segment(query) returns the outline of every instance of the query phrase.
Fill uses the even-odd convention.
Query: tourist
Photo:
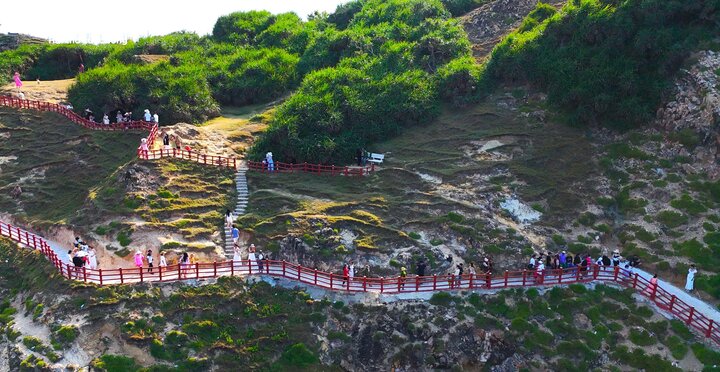
[[[269,260],[269,254],[265,254],[262,252],[260,253],[261,257],[260,260],[262,261],[263,265],[263,266],[268,274],[270,274],[270,266],[268,262]]]
[[[23,84],[21,80],[19,72],[16,71],[13,77],[15,85],[18,90],[23,86]]]
[[[148,273],[153,273],[153,264],[154,260],[151,249],[148,249],[146,253],[146,258],[148,265]]]
[[[163,267],[167,267],[167,261],[165,256],[165,252],[164,251],[160,253],[160,258],[159,265],[161,269],[160,268],[161,272]]]
[[[90,247],[88,251],[88,264],[90,268],[91,269],[95,270],[98,268],[97,259],[97,254],[94,248]]]
[[[488,257],[485,257],[481,263],[480,266],[481,271],[485,273],[491,272],[491,266],[490,261]]]
[[[249,265],[255,265],[256,263],[256,248],[254,244],[251,244],[248,250],[249,251],[248,256],[248,264],[250,268],[251,271],[252,269],[253,268]],[[258,269],[259,271],[259,266]]]
[[[153,120],[152,120],[155,124],[159,124],[159,116],[157,112],[156,111],[153,115]]]
[[[527,268],[528,270],[532,270],[535,268],[536,262],[536,254],[533,253],[528,264]]]
[[[400,269],[399,283],[400,289],[404,289],[405,287],[405,283],[407,275],[407,272],[406,267],[402,266]]]
[[[470,277],[471,280],[476,273],[476,269],[473,262],[470,262],[468,268],[468,273]]]
[[[110,120],[108,115],[107,114],[106,112],[103,117],[102,122],[104,125],[108,125],[110,124]]]
[[[456,267],[454,275],[454,281],[455,281],[454,285],[458,287],[461,285],[461,279],[464,272],[464,268],[462,263],[460,263],[456,265]]]
[[[123,115],[121,111],[119,109],[116,114],[116,123],[120,123],[123,122]]]
[[[619,250],[615,249],[613,252],[611,261],[612,265],[612,266],[616,267],[620,266],[621,257],[619,253]]]
[[[653,298],[657,289],[657,282],[658,284],[657,274],[654,274],[649,283],[645,291],[645,294],[650,297]]]
[[[273,156],[272,152],[268,152],[266,155],[266,157],[267,167],[270,172],[274,171],[274,165]]]
[[[149,110],[147,109],[145,109],[144,112],[144,121],[148,122],[152,121],[152,115],[151,115]]]
[[[140,147],[141,153],[142,158],[147,159],[149,159],[149,150],[148,145],[147,138],[142,138]]]
[[[234,217],[232,212],[228,209],[226,209],[225,219],[226,223],[226,225],[228,228],[232,228],[234,220]]]
[[[68,254],[74,266],[75,277],[79,279],[79,273],[84,264],[84,260],[78,254],[79,250],[77,248],[73,248],[75,249],[68,251]],[[73,276],[72,272],[68,272],[68,275],[71,280]]]
[[[234,244],[233,249],[233,263],[234,267],[238,267],[239,264],[242,260],[241,251],[240,247],[236,244]]]
[[[143,259],[142,252],[139,250],[137,250],[134,256],[134,261],[135,265],[138,269],[142,269],[143,265]]]
[[[349,268],[349,279],[351,283],[354,278],[355,274],[355,267],[353,261],[350,261]]]
[[[123,116],[123,122],[128,122],[128,123],[132,121],[131,116],[132,118],[132,112],[125,112]]]
[[[170,140],[169,136],[167,132],[163,131],[162,135],[163,147],[164,150],[170,150]]]
[[[11,191],[10,193],[11,197],[15,198],[16,199],[20,198],[20,197],[22,193],[22,189],[19,185],[15,185]]]
[[[535,283],[538,284],[543,284],[543,279],[545,267],[544,263],[542,261],[537,264],[536,269],[534,275]]]
[[[187,252],[183,252],[182,257],[181,255],[180,265],[182,272],[183,279],[187,277],[187,271],[190,264],[190,259]]]
[[[349,274],[349,267],[347,264],[343,264],[342,273],[343,280],[342,285],[344,288],[347,282],[348,284]]]
[[[262,251],[260,251],[259,253],[258,251],[257,259],[259,271],[262,273],[264,269],[264,255]]]
[[[85,72],[85,67],[83,63],[82,62],[79,66],[78,71],[79,74],[81,74]]]
[[[697,270],[694,264],[691,264],[690,268],[688,269],[688,273],[686,279],[686,283],[685,288],[688,292],[692,292],[694,289],[694,281],[695,275],[697,272]]]
[[[577,267],[581,265],[582,259],[580,254],[576,254],[574,258],[573,264]]]
[[[174,137],[174,141],[175,149],[179,151],[182,149],[182,141],[179,135],[175,135]]]
[[[235,225],[232,225],[231,235],[232,237],[233,243],[236,247],[237,246],[239,239],[239,231]]]
[[[357,165],[360,166],[362,165],[362,161],[363,153],[361,149],[359,148],[357,148],[356,151],[356,157]]]
[[[19,99],[21,100],[25,100],[26,98],[25,99],[25,95],[21,90],[18,94]]]
[[[567,255],[566,251],[562,251],[558,256],[558,263],[557,268],[564,268],[566,267],[566,263]]]
[[[552,266],[552,257],[550,253],[548,252],[546,252],[546,261],[544,265],[545,266],[549,268],[553,267]]]

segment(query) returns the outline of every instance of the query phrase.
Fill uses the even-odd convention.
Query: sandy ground
[[[24,94],[26,99],[58,103],[65,102],[66,100],[68,88],[74,83],[75,79],[65,79],[67,80],[43,81],[24,81],[23,85],[20,89]],[[0,87],[0,94],[10,94],[17,96],[18,91],[15,87],[14,83],[10,83]]]

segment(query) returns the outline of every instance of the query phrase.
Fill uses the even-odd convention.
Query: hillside
[[[720,302],[720,46],[717,42],[720,2],[707,0],[583,0],[540,2],[533,0],[354,0],[339,6],[333,14],[313,14],[305,20],[292,13],[238,12],[219,17],[210,36],[181,32],[113,45],[26,45],[0,54],[0,68],[21,68],[29,98],[72,102],[79,112],[87,106],[97,112],[159,110],[161,131],[178,137],[189,158],[139,159],[136,150],[145,130],[93,131],[55,114],[24,109],[0,108],[0,219],[43,235],[62,253],[78,235],[97,248],[101,270],[131,269],[133,251],[166,252],[171,265],[186,251],[212,271],[232,247],[224,222],[225,210],[236,210],[241,258],[248,258],[251,243],[269,259],[292,264],[343,276],[343,265],[353,263],[358,277],[396,278],[404,269],[412,279],[422,261],[427,276],[440,278],[489,259],[500,282],[504,272],[524,270],[531,255],[567,253],[594,260],[617,249],[624,258],[638,257],[641,269],[682,290],[690,264],[697,265],[696,290],[686,296],[717,309]],[[0,239],[0,370],[80,369],[119,371],[293,370],[412,371],[441,370],[538,371],[615,370],[712,371],[720,364],[719,344],[668,308],[648,300],[647,289],[627,289],[616,282],[563,285],[532,281],[536,288],[505,290],[495,288],[387,295],[387,291],[350,294],[260,275],[181,280],[158,282],[102,286],[62,278],[41,255]],[[364,176],[272,172],[244,166],[272,151],[277,162],[352,165],[357,148],[384,155],[384,161]],[[215,154],[239,161],[237,169],[199,160]],[[74,66],[81,58],[89,69],[78,76]],[[18,198],[10,194],[17,184],[24,190]]]

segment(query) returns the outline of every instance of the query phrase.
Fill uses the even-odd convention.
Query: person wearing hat
[[[566,261],[567,255],[566,251],[562,251],[559,255],[558,257],[559,265],[560,268],[565,268],[566,266]]]
[[[134,256],[134,261],[135,265],[138,269],[142,269],[143,265],[143,256],[141,251],[139,250],[137,250]]]
[[[407,275],[407,272],[406,267],[402,266],[400,269],[399,283],[400,289],[404,289],[405,287],[405,283]]]
[[[691,265],[688,271],[685,288],[688,292],[692,292],[694,289],[694,279],[695,275],[697,272],[697,270],[694,264],[691,264]]]
[[[145,109],[144,112],[144,119],[147,123],[148,122],[152,121],[152,115],[150,113],[149,109]]]

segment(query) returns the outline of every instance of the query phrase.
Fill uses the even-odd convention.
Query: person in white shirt
[[[148,267],[147,272],[149,273],[153,273],[153,263],[154,259],[152,253],[152,252],[149,248],[146,253],[146,260],[148,264]]]
[[[150,122],[152,119],[152,115],[151,115],[149,110],[147,109],[145,109],[144,112],[144,119],[146,122]]]
[[[153,116],[153,120],[152,121],[157,124],[159,124],[159,116],[157,112],[155,112]]]
[[[160,254],[160,258],[159,265],[161,267],[166,267],[167,265],[166,257],[165,256],[165,252],[161,252]]]
[[[110,124],[110,120],[107,114],[108,113],[104,114],[102,121],[104,125],[108,125]]]

